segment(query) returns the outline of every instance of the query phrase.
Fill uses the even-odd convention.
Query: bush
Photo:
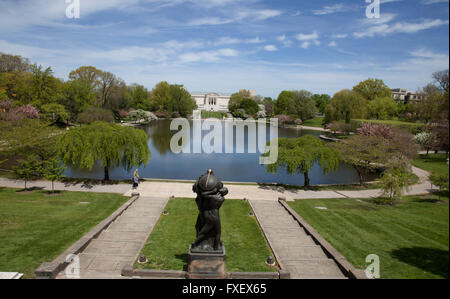
[[[167,112],[163,111],[161,112],[156,112],[154,113],[157,118],[161,118],[166,119],[170,118],[172,116]]]
[[[374,120],[356,119],[352,119],[350,123],[352,124],[352,127],[357,127],[357,128],[361,127],[363,123],[383,124],[392,126],[393,127],[402,129],[407,131],[414,135],[419,133],[425,131],[426,127],[425,124],[417,123],[406,122],[391,120],[393,121],[380,121]]]
[[[112,111],[110,110],[105,109],[91,106],[91,107],[87,108],[85,111],[78,115],[77,121],[80,123],[85,124],[89,124],[93,123],[97,121],[101,121],[109,123],[114,123],[114,116]]]
[[[355,131],[352,127],[352,125],[350,124],[345,123],[341,122],[334,122],[329,124],[328,124],[324,127],[327,129],[328,129],[335,134],[339,132],[349,135],[350,133]]]

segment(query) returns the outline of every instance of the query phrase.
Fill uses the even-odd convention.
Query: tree
[[[95,91],[99,88],[100,84],[100,78],[102,71],[92,66],[83,66],[73,71],[69,74],[69,78],[71,81],[75,81],[82,82],[88,85],[90,89],[91,93]]]
[[[385,162],[387,158],[385,154],[386,142],[382,137],[358,135],[360,136],[352,136],[340,142],[330,143],[329,147],[337,150],[341,153],[343,161],[348,164],[353,166],[358,175],[360,184],[362,186],[364,179],[364,174],[368,171],[373,171],[381,166]]]
[[[141,85],[135,84],[127,88],[128,104],[128,108],[147,110],[147,111],[151,109],[149,93],[147,89],[143,86]]]
[[[106,109],[91,106],[91,107],[87,108],[85,111],[78,115],[77,121],[80,123],[85,124],[89,124],[97,121],[101,121],[109,123],[114,123],[114,115],[112,111],[108,109]]]
[[[448,69],[446,70],[440,71],[433,73],[432,77],[434,78],[435,82],[437,82],[443,91],[446,91],[448,94],[449,88],[449,71]]]
[[[60,180],[63,176],[63,174],[66,168],[67,167],[58,160],[59,159],[53,158],[52,159],[45,161],[44,160],[42,171],[43,174],[46,179],[51,181],[52,183],[52,194],[54,191],[54,181],[56,180]]]
[[[282,114],[287,115],[289,114],[290,106],[292,103],[294,99],[295,95],[295,91],[282,91],[279,95],[276,101],[274,106],[275,114]]]
[[[299,172],[303,174],[305,179],[304,186],[309,186],[310,184],[309,173],[314,164],[319,163],[324,173],[328,173],[337,169],[341,158],[341,156],[337,150],[327,147],[323,141],[311,135],[306,135],[299,138],[279,138],[278,143],[279,147],[278,152],[278,159],[276,163],[267,165],[267,171],[270,173],[276,173],[279,167],[284,167],[288,173],[293,174]]]
[[[53,72],[50,66],[43,70],[42,66],[31,65],[32,81],[30,85],[30,97],[32,101],[31,104],[38,108],[45,104],[52,103],[56,103],[62,96],[63,86],[63,82],[53,76]]]
[[[294,96],[289,115],[294,115],[304,121],[315,117],[317,113],[316,104],[313,98],[311,93],[305,90],[298,90],[300,91],[295,91]]]
[[[129,170],[133,167],[138,167],[143,164],[147,164],[151,155],[148,145],[148,137],[144,131],[128,127],[100,122],[96,122],[92,124],[74,128],[70,130],[59,138],[57,142],[57,151],[59,156],[64,163],[68,165],[74,165],[81,168],[91,170],[95,162],[99,161],[104,169],[104,179],[109,181],[109,171],[110,167],[117,167],[121,165]]]
[[[303,120],[307,120],[313,118],[317,112],[315,100],[312,98],[312,94],[305,90],[293,91],[282,91],[279,96],[275,104],[275,113],[278,114],[288,115],[295,119],[299,118]]]
[[[388,169],[384,172],[380,180],[382,184],[383,196],[387,196],[389,199],[392,206],[395,200],[398,200],[402,198],[404,190],[409,188],[409,187],[413,182],[413,178],[411,168],[409,161],[403,157],[395,157],[391,159],[387,165]]]
[[[424,87],[422,92],[423,98],[419,103],[415,104],[416,112],[419,119],[425,123],[429,123],[430,121],[435,120],[439,121],[442,116],[441,111],[444,98],[441,90],[435,85],[431,83]]]
[[[0,151],[5,152],[10,156],[33,156],[38,158],[42,161],[47,160],[55,155],[56,136],[61,132],[47,123],[36,119],[24,119],[14,123],[0,121],[0,141]]]
[[[317,110],[322,114],[326,113],[325,112],[326,107],[329,103],[331,101],[331,97],[327,94],[314,94],[311,98],[315,101]]]
[[[24,180],[24,189],[27,190],[27,181],[34,177],[41,175],[41,167],[42,163],[38,161],[33,157],[31,157],[27,160],[23,160],[19,161],[19,165],[18,166],[13,168],[15,175],[20,179]]]
[[[391,119],[395,116],[397,115],[397,105],[395,101],[392,97],[378,97],[368,103],[368,113],[370,118],[380,120],[386,120]]]
[[[110,104],[111,97],[115,89],[116,88],[123,83],[121,79],[119,79],[113,74],[109,72],[101,72],[99,75],[99,102],[101,107],[105,107],[109,102]]]
[[[359,93],[349,90],[342,90],[335,94],[329,104],[325,110],[325,117],[324,121],[326,124],[335,121],[343,120],[349,124],[351,119],[362,119],[366,118],[367,112],[367,101]]]
[[[167,110],[168,112],[171,101],[171,99],[170,84],[164,81],[159,83],[154,87],[154,88],[151,93],[151,105],[152,111],[162,112]]]
[[[259,107],[255,100],[248,98],[244,98],[241,102],[239,106],[239,108],[245,110],[245,112],[247,115],[256,116],[259,110]]]
[[[69,117],[69,113],[68,113],[63,105],[57,104],[46,104],[41,107],[41,110],[44,116],[44,119],[54,122],[59,122],[63,123],[68,121]]]
[[[81,112],[85,111],[88,107],[96,104],[96,94],[91,85],[88,81],[80,80],[73,80],[65,83],[64,88],[63,96],[59,103],[65,106],[66,110],[70,112],[70,118],[75,119]]]
[[[422,132],[420,133],[419,133],[414,136],[414,140],[424,149],[427,151],[426,154],[427,155],[429,154],[429,150],[430,150],[434,143],[434,135],[428,132]]]
[[[18,73],[26,72],[30,70],[30,64],[29,60],[20,56],[12,55],[1,53],[0,54],[0,73],[7,73],[20,72]]]
[[[392,96],[391,91],[388,86],[387,87],[381,79],[373,79],[369,78],[369,79],[361,82],[357,85],[353,87],[353,91],[357,92],[365,98],[366,100],[371,101],[377,98],[390,97]]]
[[[433,173],[429,178],[431,182],[435,185],[439,187],[439,199],[440,201],[440,196],[443,189],[446,190],[450,189],[449,188],[449,175],[448,173],[442,174]]]
[[[187,117],[188,114],[192,114],[192,111],[197,108],[196,102],[192,97],[190,93],[181,85],[175,85],[170,85],[170,104],[168,112],[172,113],[173,116],[182,117]]]

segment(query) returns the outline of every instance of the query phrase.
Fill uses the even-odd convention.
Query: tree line
[[[154,112],[160,117],[187,117],[196,107],[195,101],[186,89],[181,85],[160,82],[150,91],[143,86],[138,84],[127,85],[125,81],[110,72],[101,70],[91,66],[82,66],[70,72],[66,81],[56,78],[51,67],[44,68],[35,64],[31,64],[28,59],[18,56],[0,53],[0,105],[3,112],[21,107],[34,107],[44,118],[58,122],[89,122],[101,120],[109,122],[122,118],[127,117],[129,112],[135,110],[142,110]],[[18,113],[10,113],[15,116]]]

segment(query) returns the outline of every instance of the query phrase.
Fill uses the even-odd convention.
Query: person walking
[[[133,177],[133,189],[136,189],[138,187],[139,181],[139,177],[138,170],[137,168],[134,172]]]

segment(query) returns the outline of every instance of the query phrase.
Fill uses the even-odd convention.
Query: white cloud
[[[271,52],[278,51],[278,48],[276,46],[272,45],[266,45],[265,47],[264,45],[264,50]]]
[[[209,17],[205,18],[201,18],[192,20],[188,22],[188,25],[193,26],[212,25],[219,25],[228,24],[234,22],[234,20],[230,19],[224,19],[216,17]]]
[[[333,37],[331,38],[338,39],[342,39],[347,38],[348,34],[335,34],[331,36]]]
[[[328,45],[331,47],[336,47],[337,45],[338,44],[334,41],[331,41]]]
[[[449,20],[443,20],[437,19],[435,20],[425,20],[419,23],[400,22],[393,24],[382,24],[370,27],[365,31],[359,32],[355,32],[354,35],[356,38],[371,37],[378,35],[384,36],[396,33],[415,33],[420,31],[429,29],[440,26],[449,24]]]
[[[257,44],[262,43],[265,41],[258,37],[246,39],[242,39],[229,37],[222,37],[217,41],[213,43],[213,45],[218,46],[228,45],[239,44]]]
[[[296,35],[295,38],[300,41],[302,41],[300,48],[306,49],[310,47],[312,45],[316,45],[316,46],[320,45],[319,36],[319,35],[315,30],[313,33],[309,34],[305,34],[301,33]]]
[[[234,14],[229,14],[227,18],[211,17],[200,18],[191,20],[187,24],[193,26],[212,25],[222,25],[242,21],[249,21],[247,20],[256,21],[263,21],[267,19],[279,16],[284,12],[277,10],[263,9],[265,10],[239,10],[234,12]]]
[[[202,62],[214,62],[218,61],[223,57],[235,57],[239,55],[239,54],[236,50],[225,48],[227,49],[222,49],[210,51],[196,52],[186,53],[179,56],[179,62],[183,63]]]
[[[347,6],[341,3],[333,5],[325,6],[321,9],[315,10],[313,10],[313,14],[318,15],[325,15],[337,13],[341,12],[345,12],[350,11],[355,9],[355,7],[353,6]]]
[[[425,5],[428,5],[440,3],[449,3],[449,0],[422,0],[421,3]]]
[[[295,38],[300,41],[306,41],[313,40],[317,40],[319,37],[318,33],[315,31],[311,34],[305,34],[301,33],[296,35]]]

